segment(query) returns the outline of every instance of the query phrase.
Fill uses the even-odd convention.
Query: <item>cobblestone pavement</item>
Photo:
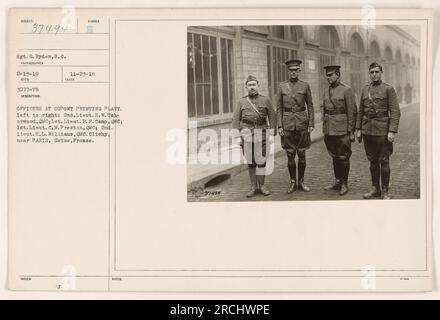
[[[308,193],[297,191],[291,194],[285,194],[289,184],[289,178],[287,168],[287,158],[284,152],[279,154],[275,159],[275,168],[273,173],[266,177],[266,183],[272,194],[266,197],[260,194],[249,199],[245,196],[250,187],[247,169],[246,170],[215,186],[205,189],[201,196],[195,196],[194,192],[188,192],[188,201],[270,201],[313,200],[350,200],[362,199],[362,194],[370,190],[371,184],[368,162],[365,153],[364,146],[356,141],[352,145],[351,168],[349,178],[349,191],[345,196],[341,196],[335,191],[326,191],[322,189],[334,181],[331,159],[326,150],[323,139],[320,139],[312,144],[311,148],[307,152],[307,165],[305,177],[305,182],[312,190]],[[410,199],[419,198],[420,194],[419,128],[419,103],[403,109],[398,134],[394,143],[394,152],[390,159],[391,173],[390,189],[389,193],[392,199]]]

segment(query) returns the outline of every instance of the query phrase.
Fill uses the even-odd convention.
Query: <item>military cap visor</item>
[[[341,67],[340,65],[327,65],[329,66],[325,66],[324,68],[326,72],[327,73],[332,72],[339,71]]]
[[[289,60],[285,62],[285,63],[289,70],[290,69],[299,69],[302,63],[302,61],[297,59],[291,59],[293,60]]]

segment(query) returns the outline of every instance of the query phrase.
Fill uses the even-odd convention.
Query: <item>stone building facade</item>
[[[244,80],[250,73],[260,79],[260,92],[274,99],[278,84],[288,78],[284,62],[290,58],[297,58],[303,61],[301,79],[310,83],[318,122],[321,117],[319,107],[323,91],[328,85],[324,75],[323,66],[329,64],[341,64],[342,81],[352,87],[358,97],[362,87],[368,82],[368,65],[375,60],[384,66],[384,80],[395,87],[401,103],[411,103],[419,100],[420,41],[406,31],[404,27],[381,25],[369,30],[357,25],[325,26],[237,26],[189,27],[187,32],[188,92],[188,120],[199,129],[207,127],[217,130],[229,127],[237,98],[245,95]]]

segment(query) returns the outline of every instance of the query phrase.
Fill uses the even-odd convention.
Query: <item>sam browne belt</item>
[[[288,107],[284,107],[284,111],[286,112],[290,112],[294,113],[304,111],[307,109],[305,107],[297,108]]]

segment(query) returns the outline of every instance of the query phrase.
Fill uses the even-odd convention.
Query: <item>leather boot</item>
[[[270,195],[270,191],[264,184],[265,179],[265,175],[257,175],[257,177],[258,187],[262,195],[266,196]]]
[[[304,183],[302,179],[301,178],[298,182],[298,188],[297,186],[298,190],[300,190],[306,192],[310,192],[310,188],[306,185]]]
[[[347,159],[342,162],[341,163],[340,176],[341,174],[341,188],[339,193],[341,196],[346,194],[348,191],[348,178],[350,166],[349,160]]]
[[[249,172],[249,176],[251,183],[251,188],[249,192],[245,195],[249,198],[255,196],[257,193],[257,180],[256,171],[256,167],[252,167],[250,165],[248,170]]]
[[[309,192],[310,190],[310,188],[304,184],[304,175],[306,166],[305,159],[300,159],[298,165],[298,185],[297,189],[305,192]]]
[[[391,198],[389,195],[388,191],[382,191],[382,199],[385,200],[390,200]]]
[[[291,180],[290,183],[290,184],[288,188],[287,193],[290,194],[296,191],[297,189],[297,185],[295,180]]]
[[[331,190],[340,190],[341,188],[341,181],[339,179],[335,179],[334,183],[325,187],[324,186],[324,190],[328,191]]]
[[[341,187],[339,193],[341,196],[346,194],[348,192],[348,188],[347,183],[344,179],[341,183]]]
[[[291,180],[295,180],[296,182],[296,166],[295,157],[290,155],[289,157],[288,155],[288,167],[289,175]]]
[[[380,170],[379,163],[374,162],[370,162],[370,171],[373,188],[368,192],[363,195],[363,198],[366,199],[377,198],[381,196],[380,179]]]
[[[335,180],[334,184],[324,187],[326,188],[323,189],[327,191],[332,190],[340,190],[341,186],[340,171],[339,165],[337,159],[333,158],[333,166],[335,178]]]
[[[378,186],[373,186],[372,190],[371,190],[363,195],[363,198],[366,199],[378,198],[381,197],[381,190],[379,186],[377,185]]]
[[[250,198],[251,197],[255,196],[257,194],[257,190],[255,186],[251,186],[251,187],[250,191],[246,194],[246,197]]]
[[[288,155],[288,167],[290,179],[290,184],[288,188],[287,193],[290,194],[296,191],[297,190],[296,177],[296,170],[295,155]]]
[[[390,169],[388,160],[381,162],[381,172],[382,192],[382,199],[387,200],[391,199],[391,198],[388,193],[389,184],[390,176]]]

